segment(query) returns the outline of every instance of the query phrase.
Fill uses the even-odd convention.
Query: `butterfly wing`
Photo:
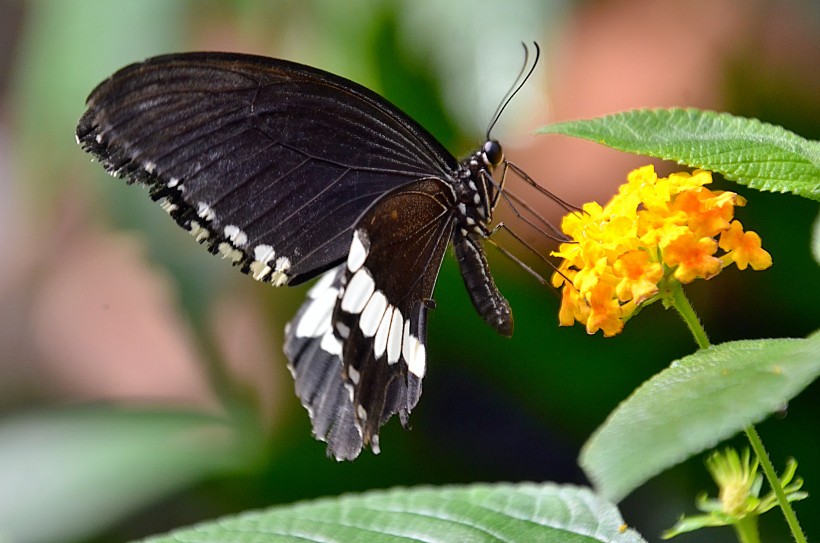
[[[344,271],[344,264],[325,273],[309,291],[306,300],[293,319],[286,327],[284,351],[289,361],[288,368],[293,376],[297,395],[307,410],[311,419],[314,436],[328,443],[328,454],[340,460],[352,460],[358,456],[363,446],[362,433],[356,423],[352,401],[342,379],[343,369],[339,339],[334,336],[331,318],[337,302]]]
[[[393,191],[380,200],[357,223],[346,263],[329,272],[311,289],[307,301],[287,328],[285,349],[296,384],[297,393],[310,414],[315,436],[328,442],[328,453],[338,459],[354,459],[365,444],[378,451],[378,429],[397,412],[403,425],[407,425],[409,414],[418,401],[426,365],[426,314],[432,303],[432,295],[444,252],[452,235],[455,196],[451,187],[439,179],[423,179]]]
[[[444,177],[457,166],[455,159],[424,129],[378,95],[357,84],[317,69],[276,59],[231,53],[189,53],[160,56],[122,69],[92,91],[77,129],[77,141],[114,175],[149,185],[152,194],[182,227],[255,278],[279,284],[297,284],[344,260],[357,218],[390,189],[428,176]]]

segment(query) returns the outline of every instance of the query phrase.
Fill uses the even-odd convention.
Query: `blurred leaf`
[[[593,119],[558,123],[544,127],[538,132],[562,134],[589,140],[623,151],[674,160],[681,164],[721,173],[725,178],[759,190],[777,192],[789,192],[815,200],[820,200],[820,142],[805,139],[781,127],[724,113],[677,108],[672,109],[634,110]]]
[[[442,101],[440,82],[432,71],[428,62],[418,60],[414,55],[413,50],[403,48],[404,43],[399,38],[400,13],[396,7],[383,9],[373,31],[373,44],[369,49],[375,57],[373,64],[377,67],[378,86],[384,96],[433,134],[446,148],[453,149],[458,139],[458,129],[452,121]]]
[[[461,541],[480,542],[486,541],[562,543],[605,542],[635,543],[644,541],[634,530],[627,530],[616,507],[602,500],[586,488],[548,484],[478,485],[462,487],[404,489],[381,491],[302,503],[223,519],[147,540],[143,543],[203,542],[254,540],[270,542],[318,541],[379,542],[420,541],[428,543]]]
[[[216,472],[230,468],[236,461],[232,429],[215,417],[183,412],[139,411],[100,407],[94,408],[40,412],[8,418],[0,423],[0,540],[27,543],[70,540],[90,535],[137,508]]]
[[[714,346],[678,360],[646,382],[616,408],[583,447],[579,462],[602,496],[617,502],[652,476],[729,437],[780,408],[820,375],[820,332],[806,339],[777,339],[737,341]]]
[[[816,262],[820,265],[820,214],[818,214],[814,222],[811,242],[812,248],[812,253]]]

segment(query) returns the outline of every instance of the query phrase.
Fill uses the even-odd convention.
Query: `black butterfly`
[[[493,282],[482,248],[502,188],[491,175],[504,160],[499,142],[490,139],[464,161],[458,162],[430,133],[379,95],[351,81],[311,67],[265,57],[226,53],[190,53],[161,56],[125,67],[93,90],[77,129],[78,144],[97,157],[110,174],[149,186],[151,197],[213,254],[219,253],[256,279],[277,285],[296,285],[324,273],[287,329],[284,348],[301,402],[309,412],[316,438],[328,442],[328,454],[338,459],[354,459],[367,444],[378,453],[378,429],[397,412],[404,427],[419,398],[426,369],[426,319],[445,249],[452,240],[466,287],[478,314],[501,334],[510,336],[514,327],[510,307]]]

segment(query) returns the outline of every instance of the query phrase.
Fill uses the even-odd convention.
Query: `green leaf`
[[[765,123],[758,120],[733,116],[726,113],[677,108],[671,109],[634,110],[593,119],[558,123],[541,128],[540,133],[562,134],[589,140],[623,151],[673,160],[685,165],[721,173],[725,178],[762,191],[789,192],[815,200],[820,200],[820,142],[805,139],[781,127]]]
[[[585,543],[602,542],[635,543],[644,541],[635,531],[626,529],[616,507],[593,494],[588,488],[529,483],[513,485],[478,485],[459,487],[400,489],[345,496],[302,503],[229,517],[147,540],[142,543],[198,543],[232,541],[298,542],[302,543],[335,541],[376,543],[497,542]]]
[[[8,418],[0,422],[0,541],[50,542],[84,539],[139,507],[214,473],[232,468],[237,460],[233,430],[222,421],[210,416],[183,412],[143,411],[97,407],[37,412]]]
[[[662,539],[669,539],[682,534],[708,527],[725,526],[730,524],[730,522],[723,520],[718,515],[697,515],[699,516],[685,517],[681,518],[674,526],[662,534]]]
[[[820,332],[805,339],[780,339],[737,341],[714,346],[674,362],[669,367],[648,380],[614,410],[583,447],[579,462],[601,495],[616,502],[652,476],[732,436],[744,428],[761,420],[781,407],[820,375]]]

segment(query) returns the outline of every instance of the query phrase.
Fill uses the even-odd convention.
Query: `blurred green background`
[[[643,311],[617,338],[588,337],[582,328],[557,328],[558,298],[492,249],[487,249],[497,283],[514,307],[516,327],[513,339],[499,337],[474,314],[453,258],[444,261],[429,329],[429,369],[409,433],[392,420],[382,431],[382,454],[340,464],[324,457],[324,445],[311,439],[309,420],[295,396],[281,351],[283,326],[295,313],[307,287],[277,290],[260,285],[204,252],[140,190],[106,176],[74,143],[74,127],[90,89],[121,66],[156,54],[199,49],[240,51],[297,60],[349,77],[385,95],[434,133],[458,156],[480,144],[490,116],[523,62],[521,42],[539,41],[545,50],[536,74],[508,109],[493,134],[504,143],[507,156],[564,199],[579,204],[594,198],[604,202],[632,167],[648,162],[587,143],[531,134],[545,123],[604,114],[633,107],[690,106],[723,110],[780,124],[806,137],[820,139],[820,13],[815,2],[727,0],[680,2],[516,0],[507,3],[427,0],[191,1],[144,0],[0,2],[0,537],[0,542],[81,542],[124,541],[230,513],[320,496],[401,485],[530,480],[585,483],[576,461],[579,448],[604,417],[642,381],[696,347],[680,321],[657,305]],[[765,273],[729,271],[687,289],[714,342],[760,337],[803,337],[820,325],[820,274],[809,253],[809,235],[818,205],[790,196],[763,194],[719,182],[749,198],[738,214],[745,227],[760,233],[776,264]],[[811,498],[796,507],[809,537],[820,535],[820,388],[817,383],[759,428],[777,466],[795,455]],[[698,457],[650,481],[621,504],[627,522],[651,541],[692,507],[699,490],[715,491]],[[764,539],[786,541],[786,527],[776,512],[764,519]],[[731,531],[724,529],[678,538],[682,541],[733,541]],[[678,169],[656,161],[663,174]],[[559,209],[543,208],[557,222]]]

